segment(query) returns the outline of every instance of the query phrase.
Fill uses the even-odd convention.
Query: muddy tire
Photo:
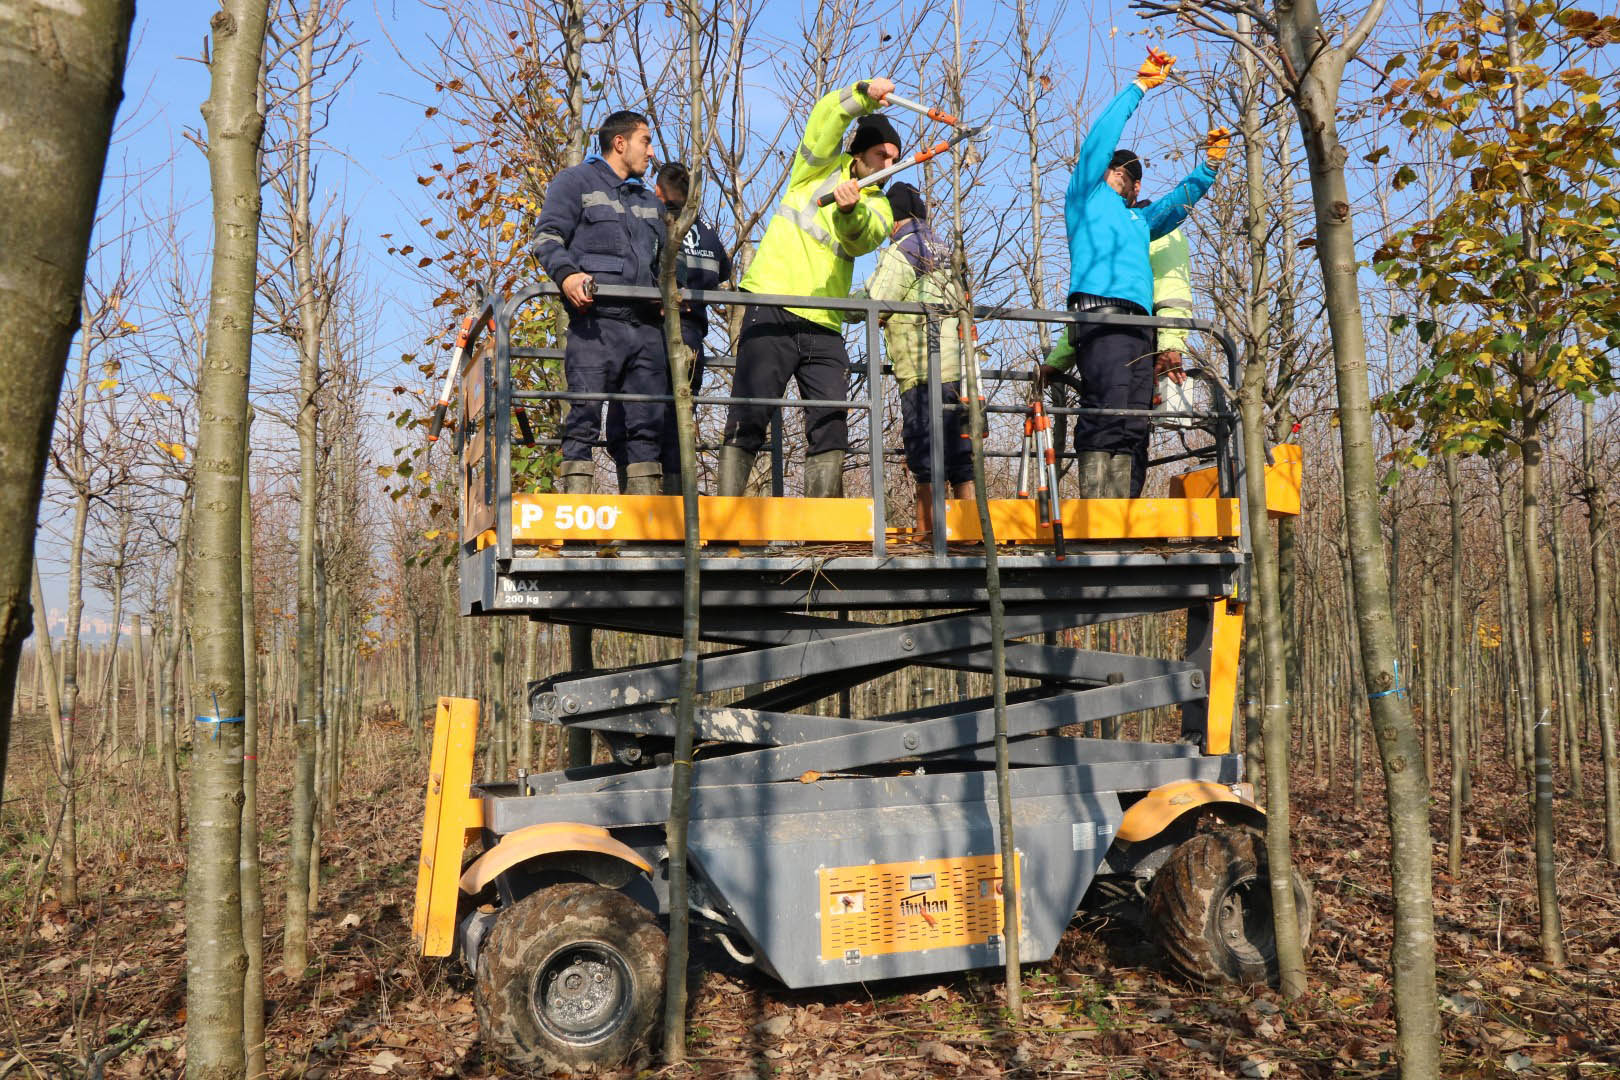
[[[1262,836],[1251,829],[1225,829],[1196,835],[1181,843],[1154,877],[1148,896],[1148,930],[1176,970],[1202,984],[1236,983],[1245,984],[1273,981],[1278,977],[1268,861]],[[1313,898],[1305,880],[1290,867],[1303,945],[1308,949],[1314,918]]]
[[[622,893],[595,884],[567,883],[541,889],[501,912],[480,953],[474,998],[485,1048],[515,1067],[546,1072],[577,1072],[619,1065],[641,1048],[662,1007],[667,943],[651,912]]]

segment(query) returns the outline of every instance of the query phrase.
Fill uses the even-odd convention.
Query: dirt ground
[[[1198,990],[1165,971],[1155,948],[1126,921],[1079,917],[1049,963],[1026,967],[1026,1023],[1009,1027],[998,972],[792,992],[704,951],[694,982],[688,1065],[621,1070],[621,1075],[896,1080],[918,1077],[1394,1077],[1394,1026],[1389,958],[1391,915],[1381,777],[1369,772],[1360,809],[1343,774],[1334,791],[1302,768],[1294,780],[1296,861],[1313,883],[1318,912],[1306,996],[1286,1005],[1269,989]],[[92,767],[80,795],[81,905],[66,911],[41,868],[59,803],[37,744],[25,738],[13,750],[0,835],[0,1040],[0,1076],[87,1077],[134,1078],[179,1075],[184,1059],[184,850],[165,836],[164,785],[153,761]],[[288,742],[265,745],[262,807],[266,916],[268,1062],[272,1077],[509,1076],[479,1045],[469,980],[453,966],[413,955],[409,929],[423,794],[424,756],[396,724],[374,721],[356,741],[335,828],[322,837],[322,906],[311,928],[312,967],[293,982],[277,966],[288,812]],[[1540,963],[1527,808],[1512,772],[1491,756],[1466,819],[1466,869],[1457,883],[1445,875],[1445,776],[1438,782],[1433,817],[1446,1076],[1620,1076],[1620,873],[1602,860],[1600,774],[1589,762],[1585,800],[1578,805],[1561,783],[1558,810],[1559,882],[1571,963],[1560,970]]]

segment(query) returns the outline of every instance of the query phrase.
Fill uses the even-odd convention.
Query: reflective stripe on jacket
[[[960,306],[964,296],[948,265],[949,252],[941,251],[926,224],[914,220],[901,226],[892,243],[882,251],[877,266],[862,292],[873,299],[934,305],[955,312]],[[884,318],[886,356],[902,391],[926,382],[928,374],[928,318],[919,314],[891,313]],[[960,336],[957,316],[935,320],[938,335],[942,383],[950,383],[961,379]]]
[[[561,171],[549,182],[531,250],[545,271],[559,287],[572,273],[589,273],[598,284],[653,286],[657,284],[657,263],[665,236],[662,205],[641,178],[621,178],[602,158],[594,156],[581,164]],[[615,303],[604,300],[597,303],[597,313],[610,316],[635,308],[622,301]]]
[[[849,295],[855,258],[877,249],[893,228],[893,216],[886,197],[877,188],[863,188],[860,202],[848,213],[840,212],[836,204],[818,208],[815,202],[851,177],[852,157],[841,150],[845,130],[856,117],[876,110],[877,102],[852,86],[824,95],[812,109],[802,142],[796,150],[787,188],[756,252],[738,287],[759,294],[785,294],[845,298]],[[788,309],[798,316],[832,330],[840,329],[843,313],[836,310]]]
[[[1190,277],[1190,246],[1179,227],[1150,243],[1149,254],[1154,280],[1154,302],[1152,314],[1161,318],[1195,318]],[[1159,351],[1185,351],[1188,330],[1176,328],[1160,328],[1157,332],[1157,347]]]
[[[731,259],[716,231],[699,216],[683,239],[677,256],[676,271],[678,286],[684,290],[714,290],[731,278],[733,270]],[[708,330],[708,308],[704,305],[694,305],[681,313],[682,322],[697,329],[702,337]]]

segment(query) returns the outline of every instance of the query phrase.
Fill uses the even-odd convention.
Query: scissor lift
[[[814,705],[910,667],[980,673],[992,670],[983,542],[974,504],[938,501],[945,530],[923,542],[886,524],[880,454],[870,454],[872,497],[829,500],[701,497],[701,637],[721,648],[700,656],[689,851],[692,908],[703,928],[738,959],[795,988],[963,970],[1002,963],[1002,882],[990,699],[947,700],[877,716],[826,715]],[[1006,673],[1033,682],[1009,695],[1007,710],[1023,960],[1045,961],[1098,878],[1134,885],[1173,964],[1195,979],[1266,979],[1274,964],[1262,822],[1231,741],[1247,562],[1237,417],[1218,391],[1212,411],[1194,417],[1213,437],[1207,466],[1175,479],[1170,499],[1069,500],[1061,506],[1068,551],[1058,558],[1030,500],[991,500],[1005,613]],[[567,1068],[621,1060],[643,1037],[659,1011],[664,948],[657,918],[669,906],[666,844],[679,661],[561,673],[529,685],[532,721],[595,732],[611,750],[611,764],[472,782],[476,704],[440,699],[414,928],[426,955],[459,955],[477,974],[478,1012],[491,1048],[515,1064]],[[486,304],[469,343],[458,430],[464,486],[460,597],[464,615],[521,614],[556,625],[680,638],[682,615],[682,499],[674,496],[566,495],[512,490],[513,419],[536,401],[570,395],[514,388],[510,364],[540,351],[511,345],[512,319],[541,289]],[[1079,627],[1180,610],[1187,634],[1181,657],[1151,657],[1057,645]],[[1171,706],[1181,709],[1180,740],[1158,744],[1096,737],[1114,717]],[[1280,446],[1268,471],[1269,504],[1274,513],[1298,513],[1298,453]],[[867,362],[879,357],[875,314],[917,306],[856,300],[836,305],[867,307]],[[985,319],[1083,321],[1065,312],[982,311]],[[872,377],[863,408],[881,437],[882,389]],[[833,306],[810,298],[748,296],[749,302]],[[484,852],[463,869],[464,841],[481,836]],[[1295,875],[1307,934],[1310,893]],[[693,301],[737,302],[738,294],[714,292]]]

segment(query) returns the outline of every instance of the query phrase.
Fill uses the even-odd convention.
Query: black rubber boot
[[[843,498],[843,473],[844,451],[829,451],[808,456],[806,460],[805,486],[804,493],[806,498]]]
[[[721,447],[719,462],[719,473],[718,494],[722,496],[743,496],[753,469],[756,455],[733,445],[726,444]]]
[[[1130,496],[1134,455],[1130,453],[1116,453],[1110,456],[1108,467],[1108,488],[1109,494],[1105,497],[1124,499]]]
[[[630,463],[626,468],[627,486],[627,495],[656,495],[662,492],[662,465],[658,462]]]
[[[591,460],[565,460],[560,464],[556,479],[556,491],[567,494],[591,494],[594,490],[595,466]]]
[[[1110,476],[1112,455],[1105,451],[1083,451],[1078,455],[1077,472],[1080,498],[1110,498],[1111,482]]]

